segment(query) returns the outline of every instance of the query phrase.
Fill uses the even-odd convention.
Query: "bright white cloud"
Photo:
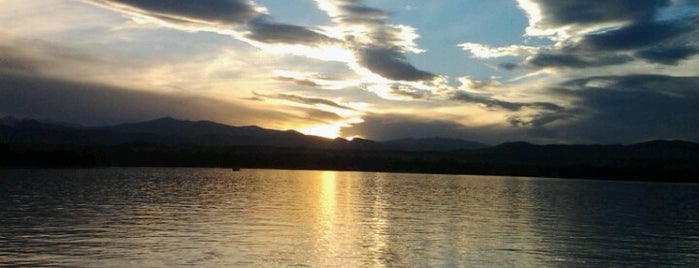
[[[531,55],[537,52],[541,48],[534,47],[532,46],[514,45],[503,47],[492,47],[485,45],[474,43],[467,43],[458,44],[462,49],[470,53],[472,57],[482,59],[486,59],[502,57],[509,56],[518,56],[522,57]]]

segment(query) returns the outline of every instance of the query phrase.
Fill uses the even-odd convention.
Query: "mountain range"
[[[671,140],[658,140],[625,145],[539,145],[523,142],[508,142],[492,146],[464,140],[441,138],[410,138],[387,141],[333,139],[305,135],[294,130],[282,131],[252,126],[235,127],[209,121],[195,121],[179,120],[167,117],[144,122],[95,127],[87,127],[48,121],[0,117],[0,155],[4,156],[0,162],[0,167],[144,166],[185,167],[225,167],[342,170],[527,176],[546,177],[699,182],[699,144],[687,141]]]
[[[0,141],[9,144],[114,145],[133,143],[161,144],[168,145],[231,146],[267,146],[274,147],[340,149],[383,150],[436,151],[451,151],[455,150],[484,148],[488,146],[480,143],[456,139],[436,138],[410,139],[402,139],[380,142],[357,138],[350,140],[340,138],[332,139],[308,135],[292,130],[282,131],[262,128],[257,126],[248,126],[236,127],[210,121],[196,121],[180,120],[168,117],[142,122],[96,127],[85,127],[72,125],[64,123],[49,122],[31,119],[20,120],[12,117],[0,118]]]

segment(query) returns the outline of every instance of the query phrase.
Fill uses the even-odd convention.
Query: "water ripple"
[[[527,267],[558,266],[699,267],[699,187],[691,184],[659,184],[525,178],[397,174],[349,172],[250,170],[235,172],[219,169],[111,169],[43,170],[0,170],[0,267],[173,267]]]

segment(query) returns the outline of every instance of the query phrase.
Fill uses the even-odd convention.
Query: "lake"
[[[318,171],[204,169],[142,168],[106,168],[102,169],[46,169],[0,170],[0,267],[50,266],[65,267],[445,267],[663,267],[699,267],[699,184],[677,184],[501,177]]]

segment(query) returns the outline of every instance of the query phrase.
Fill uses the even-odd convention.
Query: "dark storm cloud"
[[[557,130],[561,136],[575,136],[577,140],[610,143],[624,143],[654,139],[695,139],[699,129],[699,77],[679,77],[656,75],[628,75],[626,76],[592,77],[583,79],[572,80],[561,85],[557,92],[576,99],[570,109],[575,109],[580,119]]]
[[[348,106],[342,105],[330,100],[319,98],[309,97],[305,97],[297,95],[289,94],[274,94],[270,95],[257,93],[253,92],[255,97],[259,97],[285,100],[303,104],[312,105],[324,105],[330,107],[338,108],[348,110],[355,110]]]
[[[179,21],[199,21],[214,22],[222,24],[244,24],[253,19],[261,15],[254,4],[248,0],[145,0],[90,0],[90,1],[115,8],[120,9],[119,5],[125,5],[139,10],[148,15],[166,20]]]
[[[541,12],[543,16],[542,22],[546,28],[579,24],[583,25],[588,24],[594,24],[610,22],[633,21],[645,21],[654,17],[658,10],[671,4],[672,0],[625,0],[603,1],[577,0],[529,0],[535,3],[541,8]]]
[[[526,63],[530,66],[542,68],[552,67],[557,68],[563,67],[568,68],[581,68],[596,67],[612,65],[617,65],[627,63],[634,60],[630,57],[621,55],[612,55],[588,57],[572,53],[566,54],[557,54],[541,53],[531,57],[526,60]]]
[[[668,65],[677,65],[681,61],[689,58],[695,55],[699,54],[699,49],[691,47],[672,47],[670,48],[658,48],[648,49],[639,51],[634,55],[636,56],[650,62]]]
[[[359,63],[363,66],[375,73],[389,79],[407,81],[415,81],[430,80],[436,77],[436,75],[429,72],[423,71],[418,69],[406,61],[405,55],[396,49],[377,47],[364,48],[359,53]]]

